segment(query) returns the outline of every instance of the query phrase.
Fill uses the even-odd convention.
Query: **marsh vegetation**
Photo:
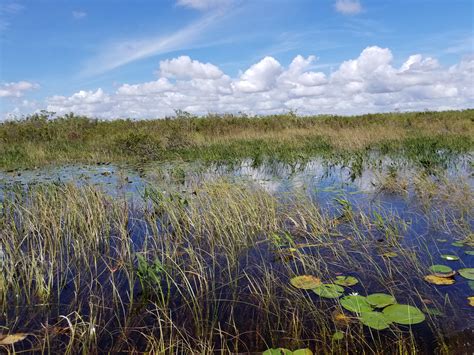
[[[9,352],[94,353],[267,353],[324,354],[359,353],[464,353],[472,350],[474,248],[472,170],[473,111],[460,112],[393,114],[347,118],[339,117],[300,118],[294,115],[271,117],[179,117],[175,120],[101,122],[73,116],[51,121],[38,116],[24,121],[0,125],[1,166],[6,170],[0,174],[0,348]],[[48,166],[43,170],[16,170],[21,166]]]
[[[45,112],[14,121],[0,123],[0,167],[6,169],[41,167],[50,164],[112,162],[142,163],[152,161],[196,161],[234,163],[249,157],[258,163],[267,160],[274,160],[287,163],[304,162],[315,156],[321,156],[336,160],[344,160],[357,165],[372,152],[379,152],[384,155],[397,156],[401,155],[420,164],[438,164],[453,153],[465,153],[472,150],[474,110],[461,111],[376,114],[352,117],[324,116],[299,117],[293,113],[281,115],[257,117],[242,115],[209,115],[205,117],[195,117],[179,111],[176,117],[160,120],[125,120],[103,121],[72,115],[53,117],[52,113]]]

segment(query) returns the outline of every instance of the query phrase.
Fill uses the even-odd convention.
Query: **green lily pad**
[[[337,341],[341,340],[343,339],[345,335],[344,332],[340,331],[337,331],[333,334],[332,339],[332,340]]]
[[[462,247],[465,245],[461,242],[454,242],[450,244],[453,246],[458,247]]]
[[[321,285],[321,280],[318,278],[314,276],[310,275],[303,275],[301,276],[297,276],[290,279],[290,282],[294,287],[302,289],[312,289],[320,285]]]
[[[470,280],[474,280],[474,268],[463,268],[458,270],[459,274],[463,277]]]
[[[313,291],[321,297],[328,298],[338,298],[343,295],[344,289],[344,288],[338,285],[334,284],[322,284],[312,289]]]
[[[382,257],[389,258],[393,258],[398,256],[399,255],[395,252],[387,252],[383,254],[382,253]]]
[[[355,285],[359,282],[358,279],[352,276],[337,276],[335,281],[333,282],[336,284],[342,286],[351,286]]]
[[[470,250],[466,251],[465,250],[465,254],[469,255],[474,256],[474,251]]]
[[[468,281],[468,284],[472,291],[473,289],[474,291],[474,281]]]
[[[346,309],[352,312],[360,313],[364,312],[368,312],[372,311],[372,306],[367,302],[366,297],[358,295],[348,295],[350,296],[346,296],[341,299],[341,305]]]
[[[451,267],[445,265],[437,264],[435,265],[433,265],[429,268],[432,272],[436,273],[440,273],[442,274],[446,273],[450,273],[453,271]]]
[[[300,349],[293,351],[293,355],[313,355],[313,353],[310,349],[306,348],[304,349]]]
[[[388,328],[392,322],[390,319],[389,319],[381,312],[369,311],[371,312],[364,312],[360,314],[359,320],[365,325],[371,328],[378,330],[382,330]]]
[[[459,257],[455,255],[444,254],[440,256],[442,257],[440,258],[446,259],[444,260],[455,261],[459,260]]]
[[[383,310],[383,314],[391,321],[399,324],[408,325],[417,324],[422,322],[425,320],[425,316],[419,308],[409,305],[399,304],[395,304],[387,307]]]
[[[293,352],[287,349],[283,348],[270,348],[272,349],[268,349],[262,353],[264,354],[262,355],[292,355],[293,353]]]
[[[392,295],[381,293],[376,293],[367,296],[366,299],[369,304],[377,308],[383,308],[389,305],[394,304],[396,303],[396,299]]]

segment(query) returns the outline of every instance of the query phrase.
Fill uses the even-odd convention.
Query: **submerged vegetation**
[[[52,113],[44,112],[15,121],[7,121],[0,124],[0,169],[29,168],[51,164],[108,162],[187,161],[195,160],[232,163],[243,158],[251,158],[257,164],[267,160],[290,162],[305,161],[315,155],[346,161],[356,169],[373,152],[388,155],[400,155],[428,168],[444,163],[450,154],[472,152],[474,132],[474,110],[460,111],[374,114],[353,117],[323,116],[300,117],[293,113],[272,116],[254,117],[243,115],[210,115],[203,117],[194,117],[184,112],[177,112],[177,117],[160,120],[125,120],[103,121],[77,116],[72,114],[53,118]]]

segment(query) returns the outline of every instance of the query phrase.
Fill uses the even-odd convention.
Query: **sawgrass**
[[[474,132],[474,110],[459,111],[374,114],[353,117],[325,116],[300,117],[292,113],[272,116],[256,117],[229,115],[197,117],[182,113],[172,118],[158,120],[123,120],[103,121],[72,115],[54,118],[48,113],[37,114],[15,121],[8,121],[0,124],[0,168],[7,169],[30,168],[52,164],[114,162],[138,163],[152,161],[177,161],[234,162],[248,157],[258,163],[267,160],[277,160],[285,162],[303,161],[318,156],[347,161],[364,160],[373,152],[388,155],[401,155],[421,165],[436,165],[445,163],[450,155],[472,151]]]

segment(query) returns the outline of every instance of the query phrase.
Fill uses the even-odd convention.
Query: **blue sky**
[[[60,113],[72,111],[99,117],[159,117],[170,114],[175,109],[184,109],[193,113],[245,111],[264,114],[294,109],[303,113],[353,113],[398,110],[462,108],[472,106],[473,93],[472,78],[474,46],[473,17],[473,2],[469,0],[376,0],[265,0],[257,1],[235,0],[27,0],[3,0],[0,5],[0,120],[9,114],[20,115],[42,109],[50,109]]]

